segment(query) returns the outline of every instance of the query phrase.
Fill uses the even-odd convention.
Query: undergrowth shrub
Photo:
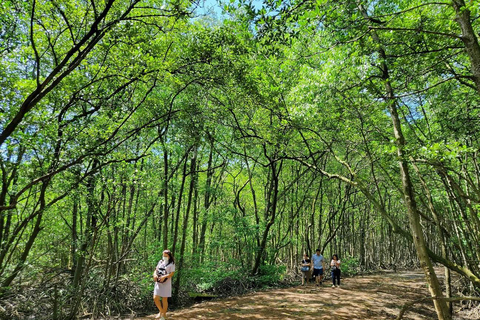
[[[261,287],[266,287],[278,284],[279,283],[284,280],[287,270],[286,265],[264,265],[260,266],[258,276],[255,277],[255,281],[258,287],[263,288]]]
[[[121,315],[146,313],[156,311],[152,298],[153,288],[152,274],[156,264],[161,257],[161,253],[148,257],[119,277],[105,279],[105,268],[92,268],[82,281],[83,288],[81,298],[81,305],[78,315],[106,319],[117,317]],[[283,282],[287,271],[285,266],[266,265],[260,266],[257,275],[251,276],[251,267],[242,266],[236,259],[231,261],[203,262],[195,266],[189,265],[184,266],[178,297],[176,301],[169,301],[172,309],[184,307],[193,304],[194,300],[188,293],[201,293],[221,297],[243,294],[255,289],[260,289],[277,285]],[[55,270],[48,272],[43,272],[44,279],[36,283],[32,283],[30,278],[25,278],[23,282],[30,284],[25,286],[15,285],[8,293],[0,297],[0,319],[18,320],[22,319],[51,320],[55,310],[57,319],[65,319],[71,312],[74,299],[78,297],[72,287],[73,274]]]
[[[352,276],[356,275],[360,273],[360,263],[358,258],[356,257],[352,257],[348,256],[341,260],[341,269],[342,275],[347,276]]]
[[[185,285],[181,287],[199,293],[204,292],[224,296],[242,294],[252,289],[259,289],[275,285],[284,280],[286,270],[286,266],[264,265],[259,267],[258,274],[253,276],[250,274],[251,270],[240,265],[238,261],[232,261],[228,262],[209,262],[185,271],[184,277]]]

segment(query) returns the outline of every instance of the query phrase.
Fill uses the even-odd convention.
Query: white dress
[[[154,293],[155,296],[166,297],[171,297],[172,293],[172,284],[171,277],[169,277],[164,283],[155,282]],[[171,263],[165,266],[165,262],[162,260],[160,260],[157,265],[156,270],[160,270],[164,269],[165,270],[165,274],[167,274],[171,273],[175,271],[175,264]]]

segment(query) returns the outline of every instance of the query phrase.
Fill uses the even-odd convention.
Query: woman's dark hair
[[[332,257],[332,261],[334,256],[335,257],[336,257],[338,261],[339,259],[339,258],[337,254],[334,254]]]
[[[174,258],[173,255],[170,250],[164,250],[163,253],[167,254],[169,257],[169,263],[168,261],[167,266],[172,263],[175,264]]]

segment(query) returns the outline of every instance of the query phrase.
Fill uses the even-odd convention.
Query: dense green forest
[[[214,291],[226,283],[244,287],[271,285],[295,275],[303,252],[312,253],[318,246],[326,257],[338,252],[347,271],[422,267],[439,319],[452,319],[448,298],[455,295],[477,296],[480,291],[480,107],[479,1],[353,0],[229,1],[209,4],[216,9],[209,11],[205,2],[181,0],[8,0],[0,2],[0,318],[73,319],[84,313],[106,316],[151,307],[151,274],[165,247],[175,255],[174,303],[181,304],[189,292]],[[451,291],[450,273],[461,277],[461,292]],[[445,267],[445,284],[440,283],[432,269],[435,265]]]

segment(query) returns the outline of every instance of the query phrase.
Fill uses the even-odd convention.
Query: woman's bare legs
[[[168,305],[168,298],[166,297],[162,297],[162,308],[163,306],[161,313],[162,313],[165,318],[166,316]]]
[[[161,314],[163,313],[162,310],[162,306],[160,300],[160,296],[154,295],[154,301],[156,306],[159,311],[159,316],[156,317],[160,318]]]
[[[162,297],[155,295],[154,296],[154,300],[155,304],[159,311],[159,315],[156,317],[159,318],[162,316],[166,317],[166,315],[168,307],[168,298],[166,297]]]

